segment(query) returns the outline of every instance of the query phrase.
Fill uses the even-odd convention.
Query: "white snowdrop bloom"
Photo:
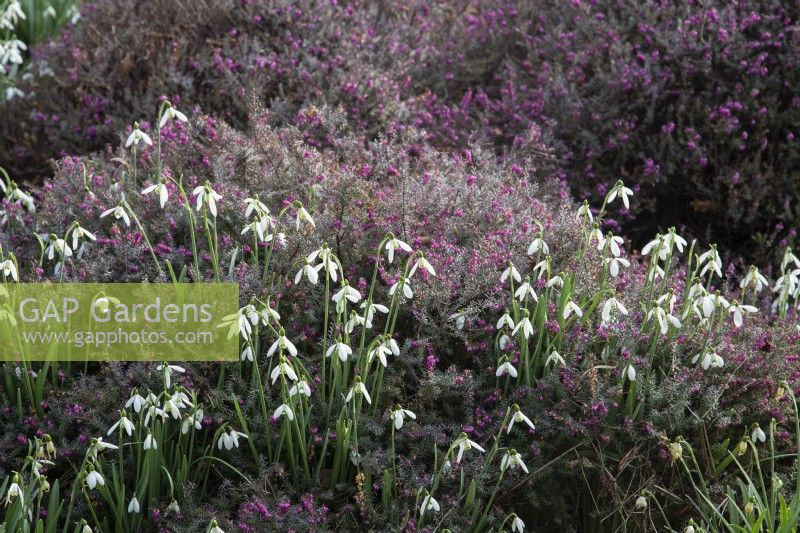
[[[515,423],[523,423],[527,424],[530,428],[535,430],[535,427],[532,421],[523,413],[521,411],[518,405],[514,404],[512,407],[512,414],[510,418],[509,424],[507,428],[507,434],[511,434],[510,433]]]
[[[397,282],[396,282],[390,287],[389,294],[392,297],[400,286],[404,297],[409,300],[413,298],[413,291],[407,278],[400,276]]]
[[[686,245],[687,247],[687,241],[682,237],[677,234],[675,228],[671,227],[668,233],[664,236],[664,241],[668,249],[671,253],[673,247],[677,248],[679,253],[683,253]]]
[[[202,409],[196,409],[192,414],[184,417],[181,427],[181,434],[187,434],[192,427],[196,430],[202,429],[202,423],[204,414]]]
[[[100,214],[100,218],[104,218],[108,216],[112,216],[117,220],[122,220],[126,226],[130,227],[130,219],[128,214],[126,210],[121,204],[117,206],[109,209]]]
[[[633,191],[629,188],[624,186],[623,182],[619,179],[608,195],[606,201],[610,205],[617,197],[621,198],[622,202],[626,209],[630,208],[629,202],[629,198],[633,195]]]
[[[311,389],[309,385],[305,380],[299,381],[290,388],[289,393],[290,397],[300,394],[310,398],[311,394]]]
[[[330,357],[333,352],[335,351],[340,361],[345,362],[352,355],[352,351],[351,347],[344,343],[340,340],[333,344],[327,349],[326,353],[326,357]]]
[[[579,318],[583,316],[583,312],[581,308],[576,303],[569,299],[566,304],[564,309],[563,316],[564,320],[568,320],[571,315],[574,314]]]
[[[426,491],[420,507],[420,516],[423,517],[428,510],[432,510],[436,512],[440,512],[440,506],[437,500],[431,495]]]
[[[387,356],[392,353],[390,347],[386,343],[381,343],[376,347],[368,352],[368,363],[371,363],[373,359],[377,356],[379,360],[384,367],[388,366]]]
[[[176,420],[181,419],[181,412],[180,414],[181,405],[177,399],[174,396],[166,395],[162,407],[162,412],[170,415]]]
[[[500,277],[500,282],[503,283],[510,277],[517,282],[521,282],[521,276],[513,264],[513,263],[509,262],[508,266],[502,273]]]
[[[462,432],[460,436],[456,440],[453,445],[458,447],[458,451],[456,459],[456,464],[460,463],[462,459],[465,452],[474,449],[483,453],[485,452],[485,449],[473,441],[468,438],[467,434]]]
[[[508,375],[512,377],[512,378],[516,378],[518,374],[514,366],[509,362],[507,357],[504,357],[503,362],[497,367],[496,372],[496,377],[500,377],[504,375]]]
[[[262,324],[267,325],[270,321],[274,321],[277,325],[281,318],[279,313],[269,306],[270,305],[266,305],[258,312],[259,318]]]
[[[585,220],[590,223],[594,222],[594,217],[590,208],[587,200],[584,200],[583,204],[578,208],[575,219],[576,221]]]
[[[123,410],[120,414],[120,419],[114,424],[110,428],[107,433],[108,436],[112,435],[117,429],[121,427],[130,437],[135,429],[134,423],[131,420],[127,418],[127,413]]]
[[[796,268],[800,268],[800,259],[793,252],[792,247],[787,247],[784,254],[781,264],[781,271],[785,271],[788,265],[793,263]]]
[[[564,282],[562,275],[556,275],[549,279],[546,284],[547,288],[557,287],[559,290],[563,288]]]
[[[629,267],[630,263],[627,259],[620,257],[615,257],[613,258],[606,258],[605,260],[609,268],[609,272],[611,276],[617,278],[620,272],[620,266]]]
[[[316,227],[315,223],[309,212],[305,209],[301,203],[297,202],[295,203],[296,215],[296,230],[299,231],[301,223],[304,222],[311,226],[312,228]]]
[[[96,486],[105,486],[105,481],[102,475],[93,468],[95,467],[89,464],[89,471],[85,479],[86,483],[90,490],[94,490]]]
[[[550,253],[549,247],[542,237],[536,237],[530,244],[527,250],[527,255],[531,256],[539,252],[545,255],[549,255]]]
[[[504,326],[508,326],[508,328],[513,330],[514,324],[512,319],[509,314],[507,309],[504,314],[497,323],[496,329],[501,330]]]
[[[353,399],[355,395],[363,395],[366,400],[368,404],[371,404],[371,398],[366,387],[362,382],[360,376],[356,376],[354,385],[349,391],[344,402],[348,403]]]
[[[710,368],[718,368],[724,366],[724,360],[715,352],[705,351],[694,356],[692,360],[692,364],[696,364],[699,362],[704,370],[708,370]]]
[[[619,236],[615,236],[609,231],[607,235],[598,242],[597,250],[603,252],[607,247],[615,258],[621,256],[621,250],[620,246],[624,243],[624,239]]]
[[[147,435],[144,440],[143,445],[143,450],[157,449],[158,447],[157,441],[155,439],[149,429],[148,430]]]
[[[24,192],[12,182],[12,189],[7,193],[7,198],[18,205],[24,205],[29,212],[36,212],[35,205],[33,198],[30,194]]]
[[[467,316],[465,313],[461,312],[450,314],[449,319],[456,322],[456,326],[458,330],[463,330]]]
[[[10,101],[15,98],[22,97],[26,94],[23,91],[16,87],[7,87],[5,91],[5,97],[6,101]],[[0,54],[2,54],[2,45],[0,45]]]
[[[520,302],[524,301],[526,297],[530,296],[533,300],[538,302],[538,298],[531,283],[530,277],[526,276],[525,281],[519,286],[515,292],[515,297],[517,297]]]
[[[125,147],[128,148],[132,146],[137,147],[141,141],[145,145],[151,146],[153,143],[151,138],[145,133],[140,130],[138,122],[134,123],[133,130],[126,140]]]
[[[131,499],[127,507],[127,510],[129,514],[133,514],[141,512],[140,511],[140,504],[138,500],[135,495],[131,498]]]
[[[512,335],[516,335],[518,331],[522,331],[524,338],[527,339],[534,333],[534,329],[529,317],[529,313],[527,309],[523,309],[523,317],[519,320],[515,326],[512,331]]]
[[[661,334],[667,334],[670,325],[674,326],[677,330],[681,327],[681,323],[679,319],[671,314],[667,313],[664,309],[657,305],[656,305],[647,312],[646,319],[647,321],[654,319],[658,322],[660,328]]]
[[[208,533],[225,533],[218,525],[218,524],[216,520],[212,520],[209,525],[209,528]]]
[[[12,479],[12,481],[7,491],[4,501],[5,505],[9,505],[13,499],[21,496],[23,492],[19,483],[20,479],[18,475],[15,474]]]
[[[677,297],[675,294],[674,289],[670,288],[668,292],[660,296],[657,300],[658,305],[666,308],[670,313],[674,313],[674,309],[677,302]]]
[[[254,356],[252,347],[248,344],[242,351],[240,355],[240,360],[242,361],[246,361],[253,362],[254,360]]]
[[[367,302],[363,302],[359,308],[366,309],[365,316],[365,327],[368,329],[372,329],[373,325],[373,321],[376,311],[385,314],[389,313],[388,307],[379,304],[371,303],[367,307]],[[450,319],[453,319],[453,316],[451,315]]]
[[[361,316],[352,309],[349,320],[345,323],[345,330],[348,335],[352,334],[356,326],[365,326],[366,322],[365,318]]]
[[[550,270],[550,256],[545,257],[545,258],[534,265],[532,272],[536,275],[537,279],[543,278]]]
[[[403,409],[400,405],[396,405],[394,409],[391,414],[391,419],[396,429],[398,430],[402,428],[405,418],[409,418],[416,421],[416,415],[411,410]]]
[[[434,268],[428,260],[424,256],[422,252],[418,252],[418,259],[413,265],[411,269],[408,277],[411,279],[419,267],[426,271],[432,276],[437,276]]]
[[[667,254],[666,247],[664,242],[664,238],[661,234],[657,234],[655,238],[647,243],[641,250],[641,255],[646,256],[650,254],[650,252],[655,250],[658,254],[661,261],[666,260]]]
[[[268,242],[272,240],[273,235],[267,235],[267,232],[273,223],[272,217],[267,216],[252,221],[244,227],[240,233],[242,235],[249,232],[253,232],[257,237],[259,242]]]
[[[18,281],[18,271],[15,262],[10,258],[0,262],[0,269],[5,277],[11,277],[14,281]]]
[[[73,255],[73,251],[64,239],[59,238],[54,235],[50,235],[49,245],[46,251],[48,259],[53,260],[57,255],[60,257],[70,257]]]
[[[217,202],[221,200],[223,197],[211,188],[210,183],[206,181],[206,184],[195,188],[192,193],[196,198],[196,209],[198,212],[202,209],[204,204],[207,205],[209,211],[215,218],[217,215]]]
[[[514,513],[512,521],[512,533],[524,533],[525,525],[523,521]]]
[[[78,250],[78,258],[82,255],[86,245],[86,241],[96,241],[96,236],[91,232],[79,225],[76,225],[72,231],[72,246],[73,250]]]
[[[254,197],[250,197],[244,200],[244,203],[246,207],[244,214],[245,218],[250,218],[251,214],[255,213],[259,219],[266,217],[270,212],[268,208],[264,203],[259,200],[258,195]],[[309,261],[313,261],[313,259],[309,259]]]
[[[346,300],[352,303],[358,303],[361,299],[361,293],[349,285],[345,279],[340,290],[332,296],[332,300],[336,303],[337,312],[341,313],[345,311]]]
[[[273,414],[273,418],[277,419],[284,415],[289,421],[294,421],[294,414],[290,406],[284,403],[275,410]]]
[[[181,373],[185,373],[185,368],[178,365],[172,365],[165,363],[157,365],[156,370],[164,373],[166,382],[166,386],[168,389],[171,385],[171,377],[174,372]]]
[[[762,291],[764,287],[768,287],[769,285],[767,279],[760,273],[758,268],[754,266],[750,266],[747,274],[744,279],[740,282],[740,288],[744,289],[751,286],[755,292],[758,293]]]
[[[89,450],[87,453],[87,457],[93,460],[97,459],[97,453],[108,449],[111,450],[117,450],[120,448],[112,443],[104,442],[102,437],[98,437],[91,439],[90,444]]]
[[[624,375],[625,374],[629,381],[635,381],[636,379],[636,370],[634,366],[630,364],[628,364],[623,371]]]
[[[137,389],[134,388],[130,397],[125,404],[126,409],[132,406],[134,410],[137,414],[141,412],[142,408],[146,405],[146,399],[139,394]]]
[[[754,444],[759,442],[763,442],[762,443],[766,441],[766,435],[764,431],[760,427],[757,423],[751,433],[751,440]]]
[[[637,510],[643,510],[647,508],[648,503],[646,498],[642,495],[640,495],[636,500],[634,505]]]
[[[545,366],[548,367],[552,364],[553,366],[557,365],[561,365],[562,367],[566,367],[565,361],[561,355],[555,350],[553,350],[546,360]]]
[[[273,386],[281,375],[285,376],[292,381],[297,381],[298,377],[294,369],[288,363],[285,358],[282,357],[278,365],[273,368],[270,374],[272,381]]]
[[[601,312],[601,316],[603,324],[608,324],[612,322],[617,313],[627,316],[628,312],[625,306],[612,295],[604,304]]]
[[[158,182],[160,183],[153,184],[147,187],[141,191],[141,195],[148,195],[152,193],[156,193],[159,198],[159,206],[163,209],[168,201],[169,193],[167,185],[163,182]]]
[[[522,469],[526,474],[530,472],[529,471],[523,460],[521,455],[514,449],[509,449],[503,457],[501,461],[501,471],[503,472],[509,468],[514,469],[518,467]]]
[[[598,243],[598,246],[602,246],[602,243],[605,239],[598,222],[595,222],[592,229],[589,234],[588,238],[588,242],[590,245],[593,241]]]
[[[711,271],[715,273],[718,277],[722,277],[722,270],[721,272],[722,262],[717,250],[716,245],[711,245],[710,249],[702,254],[698,258],[698,265],[704,265],[700,273],[700,276],[704,276],[707,272]]]
[[[504,333],[500,337],[498,343],[498,345],[501,350],[505,350],[512,342],[512,340],[510,336]]]
[[[310,263],[319,258],[321,262],[321,266],[326,270],[331,280],[335,282],[338,281],[338,264],[334,255],[326,243],[322,243],[324,244],[318,249],[310,253],[307,257],[307,261]]]
[[[663,268],[656,264],[655,264],[648,268],[647,277],[648,282],[652,283],[659,279],[663,279],[665,274]]]
[[[408,253],[412,253],[412,248],[408,244],[401,240],[396,238],[390,234],[390,239],[385,243],[385,248],[387,255],[388,263],[392,264],[394,259],[395,251],[399,249],[404,251]]]
[[[284,350],[287,350],[293,357],[297,355],[297,350],[294,344],[286,337],[284,332],[282,328],[281,328],[278,339],[272,344],[267,353],[267,357],[271,357],[279,347]]]
[[[8,22],[12,25],[8,29],[13,31],[13,26],[20,20],[25,20],[26,18],[24,13],[18,0],[14,0],[9,3],[2,17],[4,21]]]
[[[161,117],[159,124],[159,129],[161,129],[166,125],[169,120],[173,119],[177,119],[178,121],[186,123],[188,120],[184,114],[173,107],[170,102],[165,102],[165,109]]]
[[[737,328],[742,326],[743,320],[743,313],[756,313],[759,311],[756,307],[749,305],[744,305],[740,304],[735,300],[728,308],[728,312],[732,314],[734,322]]]
[[[301,277],[305,275],[308,279],[311,284],[315,286],[318,282],[319,278],[318,272],[324,267],[320,264],[313,266],[307,261],[305,265],[296,273],[294,280],[295,285],[300,283]]]
[[[239,438],[248,438],[246,434],[230,429],[227,433],[223,432],[220,436],[217,443],[218,449],[222,449],[224,447],[228,450],[239,447]]]
[[[82,524],[81,533],[93,533],[93,531],[91,527],[84,521],[86,520],[81,520],[81,526]]]

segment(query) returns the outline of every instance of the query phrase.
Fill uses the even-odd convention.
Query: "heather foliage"
[[[601,230],[602,220],[634,205],[639,195],[619,181],[595,208],[573,206],[559,182],[541,178],[548,161],[536,145],[518,144],[502,161],[475,146],[446,154],[427,145],[424,133],[409,129],[364,143],[341,112],[307,106],[300,112],[327,141],[320,151],[301,126],[272,127],[267,111],[249,116],[246,134],[206,115],[185,114],[163,102],[152,119],[128,127],[114,151],[60,160],[54,178],[32,191],[6,179],[0,268],[6,281],[235,281],[241,285],[241,317],[230,323],[241,339],[241,363],[176,365],[143,364],[3,366],[2,487],[6,528],[41,517],[43,528],[109,530],[153,529],[246,531],[378,528],[417,530],[682,529],[687,526],[712,530],[761,521],[788,524],[781,501],[796,509],[795,408],[799,260],[788,249],[777,267],[782,277],[768,281],[755,269],[726,268],[716,248],[701,249],[672,230],[658,236],[638,256],[628,253],[623,238]]]

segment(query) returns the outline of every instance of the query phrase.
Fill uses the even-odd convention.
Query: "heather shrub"
[[[548,162],[533,139],[500,159],[476,146],[444,153],[425,143],[426,133],[410,128],[366,142],[341,111],[308,107],[298,113],[315,124],[313,139],[302,125],[273,126],[268,112],[251,115],[243,132],[207,115],[181,114],[164,102],[154,120],[128,127],[113,150],[59,160],[54,177],[33,191],[6,179],[0,265],[5,281],[238,281],[242,310],[230,324],[241,340],[242,362],[161,366],[149,363],[37,366],[3,364],[0,458],[6,525],[24,521],[28,507],[48,526],[106,529],[312,530],[395,529],[508,530],[554,530],[682,529],[691,523],[712,531],[726,526],[714,509],[740,509],[746,520],[774,510],[779,495],[793,501],[797,476],[793,392],[797,387],[796,354],[799,259],[787,248],[773,285],[755,270],[724,265],[719,252],[686,242],[673,230],[657,236],[639,255],[629,253],[622,237],[600,231],[603,221],[638,201],[638,195],[618,182],[595,209],[574,206],[558,181],[546,179]],[[746,479],[766,457],[782,487],[759,501]],[[42,516],[47,479],[68,503]]]

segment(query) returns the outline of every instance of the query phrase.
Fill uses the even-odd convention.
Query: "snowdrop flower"
[[[140,512],[140,504],[138,500],[135,495],[134,495],[131,499],[128,505],[127,510],[129,514],[138,513]]]
[[[531,283],[530,277],[526,276],[525,280],[518,288],[515,292],[515,297],[517,297],[520,302],[524,301],[526,297],[530,296],[533,300],[538,302],[538,297],[535,292]]]
[[[285,416],[290,421],[294,421],[294,414],[290,406],[286,404],[282,404],[275,410],[273,414],[273,418],[277,419],[281,417],[281,416]]]
[[[750,313],[756,313],[759,311],[756,307],[749,305],[744,305],[740,304],[735,300],[728,308],[729,313],[733,314],[734,325],[735,324],[737,328],[742,326],[743,320],[743,312]]]
[[[225,533],[218,525],[217,521],[214,519],[212,519],[209,525],[209,529],[208,533]]]
[[[87,453],[87,457],[92,460],[97,460],[97,453],[103,451],[107,449],[113,450],[117,450],[119,447],[110,443],[104,442],[102,437],[99,437],[91,439],[89,449]]]
[[[507,428],[507,434],[511,434],[510,433],[515,423],[523,422],[529,426],[530,428],[535,430],[535,427],[531,420],[524,414],[521,412],[520,408],[516,403],[512,407],[512,415],[509,424]]]
[[[635,381],[636,379],[636,369],[630,364],[628,364],[623,371],[623,372],[627,377],[629,381]]]
[[[645,496],[641,495],[636,499],[635,504],[635,508],[638,510],[642,510],[646,509],[648,504],[646,499]]]
[[[410,285],[409,280],[401,275],[397,282],[396,282],[390,287],[389,294],[392,297],[400,286],[404,297],[409,300],[413,298],[413,292]]]
[[[469,451],[473,449],[477,450],[483,453],[486,450],[473,441],[468,438],[467,434],[462,432],[458,438],[453,445],[458,447],[458,451],[456,460],[456,464],[460,463],[463,457],[465,451]]]
[[[72,232],[72,248],[78,250],[78,258],[82,255],[86,245],[86,240],[96,241],[96,236],[91,232],[87,230],[78,224],[74,228]],[[80,243],[80,248],[78,248],[79,243],[82,239],[84,241]]]
[[[629,197],[633,196],[633,191],[629,188],[625,187],[622,180],[618,180],[608,195],[605,203],[611,204],[619,195],[626,209],[630,209],[629,202]]]
[[[255,212],[259,218],[263,218],[264,216],[269,215],[269,210],[267,206],[259,200],[258,194],[253,197],[250,197],[244,200],[244,203],[246,207],[244,217],[249,218],[251,214]]]
[[[500,377],[504,375],[509,375],[514,378],[518,377],[517,371],[509,361],[507,357],[504,357],[502,363],[497,367],[496,372],[496,377]]]
[[[679,253],[683,253],[685,245],[687,247],[687,241],[676,233],[675,227],[670,227],[668,234],[664,237],[664,241],[668,249],[671,253],[673,246],[677,249]]]
[[[43,16],[46,18],[56,18],[57,14],[57,13],[55,9],[52,5],[49,5],[43,12]]]
[[[500,282],[503,283],[510,277],[517,282],[521,282],[521,276],[513,264],[513,263],[509,262],[508,266],[502,273],[500,278]]]
[[[52,260],[58,254],[59,257],[71,257],[73,254],[72,250],[64,239],[59,238],[54,235],[50,235],[49,245],[46,251],[48,259]]]
[[[289,393],[290,397],[300,394],[310,398],[311,394],[311,388],[305,380],[299,381],[290,388]]]
[[[143,445],[143,450],[157,449],[158,445],[152,434],[148,428],[147,435],[144,440]]]
[[[607,258],[605,260],[609,267],[609,272],[612,277],[618,277],[620,270],[620,265],[626,267],[626,268],[630,266],[630,262],[626,259],[621,257],[615,257],[613,258]]]
[[[248,361],[253,362],[254,360],[254,356],[252,348],[249,344],[241,351],[240,357],[241,361]]]
[[[361,299],[361,293],[354,288],[350,286],[348,282],[345,279],[340,290],[332,296],[332,300],[336,303],[337,312],[341,313],[345,311],[346,299],[352,303],[358,303]]]
[[[7,506],[10,504],[12,499],[22,496],[22,490],[19,484],[20,479],[18,475],[15,474],[9,487],[4,502]]]
[[[365,313],[365,325],[367,329],[371,329],[373,326],[373,319],[376,311],[385,314],[389,314],[389,310],[385,305],[375,304],[370,302],[367,308],[367,302],[364,302],[359,306],[363,309],[367,309]],[[453,319],[453,316],[451,315],[450,319]]]
[[[390,233],[389,235],[390,239],[386,242],[385,247],[387,255],[388,263],[392,264],[394,259],[394,255],[396,250],[400,249],[408,253],[412,253],[412,248],[406,243],[394,237],[394,235]]]
[[[277,340],[272,344],[267,353],[267,357],[271,357],[279,347],[284,350],[287,350],[292,357],[297,356],[297,350],[294,344],[285,336],[285,332],[282,327],[279,332],[279,336]]]
[[[751,440],[754,444],[760,442],[764,443],[766,441],[766,437],[765,433],[758,424],[755,424],[751,434]]]
[[[80,522],[81,528],[80,533],[93,533],[92,529],[85,520],[82,519]]]
[[[612,322],[614,316],[618,313],[628,316],[628,312],[624,305],[616,299],[613,294],[604,304],[601,312],[601,316],[603,324],[608,324]]]
[[[724,361],[717,353],[713,352],[706,351],[701,353],[694,356],[692,360],[692,364],[696,364],[699,360],[704,371],[713,367],[718,368],[724,366]]]
[[[349,318],[345,325],[345,330],[348,335],[352,334],[353,331],[356,326],[364,326],[366,322],[364,317],[360,316],[355,310],[352,310]]]
[[[559,364],[563,367],[566,367],[565,361],[561,355],[555,350],[553,350],[546,360],[545,366],[548,367],[552,364],[554,365]]]
[[[426,490],[420,509],[420,515],[422,518],[429,509],[430,509],[436,512],[440,512],[440,508],[439,504],[435,498]]]
[[[202,409],[196,409],[191,415],[185,416],[181,426],[181,434],[187,434],[189,430],[193,427],[197,430],[202,429],[202,422],[204,414]]]
[[[165,104],[165,108],[164,112],[161,117],[159,124],[159,129],[161,129],[166,125],[168,121],[174,118],[182,122],[188,122],[187,118],[184,114],[173,107],[168,100]]]
[[[354,395],[358,394],[363,395],[366,400],[368,404],[371,404],[371,398],[368,392],[366,386],[362,382],[360,376],[356,376],[354,385],[349,391],[344,402],[348,403],[353,399]]]
[[[223,432],[218,439],[218,449],[222,449],[224,445],[224,447],[228,450],[239,447],[239,438],[248,438],[246,434],[231,429],[228,433]]]
[[[204,202],[208,207],[209,212],[215,217],[217,216],[217,202],[221,200],[222,196],[212,189],[208,180],[204,185],[196,187],[195,188],[192,193],[196,198],[196,209],[198,212],[203,208]]]
[[[547,288],[557,287],[559,290],[562,289],[564,284],[563,273],[562,274],[554,276],[548,280],[546,284]]]
[[[698,265],[705,265],[701,271],[699,276],[704,276],[709,271],[714,272],[718,277],[722,277],[722,270],[721,272],[722,262],[717,250],[716,245],[711,245],[711,248],[698,257]]]
[[[523,460],[521,455],[514,449],[509,449],[501,460],[501,472],[503,472],[509,468],[514,469],[520,467],[526,474],[530,472],[529,471]]]
[[[751,265],[747,274],[744,279],[740,283],[740,288],[744,289],[751,286],[755,292],[758,293],[762,291],[764,287],[768,287],[769,284],[765,277],[760,273],[757,267]]]
[[[593,223],[594,219],[592,212],[590,208],[587,200],[584,200],[583,204],[579,208],[576,215],[575,220],[578,221],[583,220],[589,223]]]
[[[101,219],[111,215],[117,220],[122,220],[126,226],[130,227],[130,219],[126,210],[122,204],[102,212],[100,216]]]
[[[670,324],[678,330],[681,326],[679,319],[671,314],[667,313],[664,309],[657,305],[649,310],[646,316],[647,321],[654,319],[658,322],[662,336],[663,335],[667,334]]]
[[[658,279],[663,279],[665,274],[664,270],[659,265],[655,264],[650,268],[648,268],[647,278],[648,282],[653,282]]]
[[[274,367],[270,374],[273,386],[275,384],[279,376],[283,375],[287,377],[292,381],[297,381],[298,377],[296,373],[292,367],[286,361],[285,357],[281,357],[279,364]]]
[[[295,202],[296,216],[296,230],[299,231],[301,222],[305,222],[309,224],[312,228],[316,228],[315,223],[312,217],[299,201]]]
[[[272,235],[267,235],[266,233],[273,222],[271,218],[267,216],[254,220],[245,226],[239,234],[243,235],[248,232],[254,232],[260,242],[268,242],[272,240]]]
[[[677,302],[677,296],[676,296],[673,288],[670,288],[668,292],[660,296],[657,300],[658,306],[666,306],[670,313],[674,313],[674,308]]]
[[[615,236],[610,232],[598,242],[597,250],[602,252],[607,246],[614,257],[619,257],[621,254],[621,250],[620,246],[624,243],[624,239],[619,236]]]
[[[10,276],[14,281],[18,281],[18,272],[15,261],[10,257],[0,263],[0,269],[5,277],[9,277]]]
[[[800,269],[800,259],[793,252],[792,247],[787,247],[785,251],[784,256],[781,263],[781,271],[785,271],[787,266],[791,263],[794,263],[795,267]]]
[[[128,148],[132,146],[137,147],[140,142],[142,142],[146,145],[151,146],[153,143],[150,137],[139,129],[139,123],[135,122],[133,126],[133,130],[126,140],[125,147]]]
[[[318,273],[323,267],[322,263],[313,267],[307,260],[306,263],[296,274],[294,279],[294,283],[298,284],[304,274],[312,285],[317,285],[319,277]]]
[[[345,362],[352,355],[352,351],[351,347],[341,341],[340,337],[339,341],[333,344],[327,349],[326,353],[326,357],[330,357],[332,353],[336,352],[340,361]]]
[[[3,15],[3,19],[8,22],[12,25],[9,29],[13,29],[13,27],[19,20],[24,20],[27,18],[22,10],[20,2],[18,0],[14,0],[8,5],[4,14]]]
[[[419,255],[417,260],[414,264],[411,269],[408,277],[411,278],[419,267],[426,271],[432,276],[436,276],[436,273],[433,267],[430,263],[424,256],[424,255],[421,251],[416,253]]]
[[[161,364],[157,365],[156,370],[160,372],[164,372],[166,385],[168,389],[171,385],[171,377],[174,372],[181,373],[185,373],[185,369],[183,367],[176,365],[170,365],[165,362]]]
[[[398,430],[402,428],[405,418],[407,417],[413,420],[416,420],[416,415],[411,411],[403,408],[398,404],[392,412],[391,415],[391,419],[393,422],[396,429]]]
[[[599,226],[599,222],[595,222],[589,234],[588,239],[588,244],[591,244],[592,241],[596,241],[599,244],[604,241],[604,237],[602,232]]]
[[[666,248],[664,244],[664,238],[661,234],[657,234],[655,238],[647,243],[641,250],[641,255],[645,256],[649,255],[651,251],[656,250],[661,260],[666,260],[667,255]]]
[[[569,298],[564,308],[563,316],[564,320],[568,320],[571,314],[575,314],[579,318],[583,316],[583,312],[581,308],[570,299]]]
[[[163,417],[166,418],[167,413],[177,420],[181,418],[180,409],[182,405],[179,400],[172,396],[166,394],[162,408]]]
[[[392,354],[399,357],[400,352],[399,347],[393,338],[389,337],[388,340],[386,338],[375,348],[368,353],[368,362],[371,363],[374,357],[377,356],[384,367],[387,367],[387,355]]]
[[[507,309],[504,314],[497,323],[497,329],[499,330],[503,328],[506,324],[510,329],[514,329],[514,324],[512,319],[509,314]]]
[[[337,271],[338,267],[335,257],[326,243],[324,242],[320,248],[312,252],[307,256],[307,260],[309,263],[315,261],[318,257],[322,261],[321,266],[324,267],[329,274],[332,281],[336,282],[338,279]]]
[[[523,316],[518,322],[512,331],[512,335],[516,335],[518,331],[522,330],[523,335],[526,340],[534,333],[534,329],[529,317],[530,315],[527,309],[522,309]]]
[[[512,533],[524,533],[525,525],[523,521],[515,514],[513,514],[512,525],[511,529]]]
[[[458,330],[463,330],[467,316],[464,312],[458,312],[450,315],[448,318],[456,322],[456,326]]]
[[[167,187],[164,182],[158,182],[160,183],[150,185],[141,191],[141,195],[146,195],[150,194],[154,192],[159,196],[159,203],[162,210],[165,206],[169,196],[169,192]]]
[[[122,428],[128,435],[130,437],[135,428],[133,422],[127,418],[127,414],[124,410],[120,412],[120,419],[114,424],[113,424],[106,434],[110,436],[115,430],[121,426]]]
[[[103,477],[100,473],[96,471],[94,466],[90,465],[88,467],[89,472],[86,477],[85,481],[90,490],[93,490],[97,486],[105,486],[105,481]]]
[[[14,202],[19,205],[24,205],[29,212],[35,212],[35,206],[34,201],[32,196],[24,192],[12,182],[12,188],[7,197],[10,201]]]
[[[549,255],[550,253],[549,247],[540,235],[534,239],[530,244],[527,250],[527,255],[531,256],[539,252],[543,253],[545,255]]]

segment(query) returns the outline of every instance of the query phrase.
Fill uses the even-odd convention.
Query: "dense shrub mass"
[[[447,153],[427,147],[424,134],[411,129],[364,144],[341,112],[307,107],[299,113],[315,124],[316,138],[328,138],[324,151],[312,146],[303,127],[271,127],[269,113],[252,115],[245,134],[203,114],[125,132],[124,138],[148,135],[153,144],[60,160],[54,177],[32,192],[6,184],[7,221],[0,235],[6,280],[14,263],[21,281],[229,280],[241,284],[242,315],[263,314],[242,332],[242,364],[192,364],[171,372],[143,363],[45,370],[4,364],[2,463],[6,494],[15,478],[26,494],[9,498],[6,521],[34,505],[44,479],[56,480],[68,506],[50,518],[105,529],[199,530],[211,524],[225,531],[357,529],[464,530],[527,528],[534,530],[716,528],[757,519],[780,521],[754,475],[758,460],[789,453],[763,474],[790,501],[794,495],[796,353],[800,336],[795,325],[800,261],[787,251],[774,295],[759,285],[758,271],[723,265],[717,254],[683,243],[674,232],[655,240],[644,257],[628,254],[619,237],[600,232],[593,218],[615,215],[638,196],[618,183],[598,214],[571,204],[558,181],[541,180],[543,158],[538,145],[517,144],[503,161],[475,147]],[[324,301],[349,286],[359,295],[326,319]],[[65,256],[78,226],[92,232],[82,253]],[[216,214],[196,208],[197,194],[210,194],[217,193]],[[740,509],[744,518],[719,518],[711,505]],[[378,304],[369,329],[361,301]],[[268,348],[284,335],[298,353],[284,346],[268,355]],[[133,425],[131,435],[112,427],[122,415]],[[306,257],[325,242],[332,255]],[[128,488],[109,483],[124,470]],[[287,392],[307,383],[310,397]],[[272,216],[260,238],[255,225]],[[142,410],[124,399],[140,394]],[[104,450],[97,437],[124,450]],[[397,345],[382,342],[381,327]],[[255,198],[265,205],[246,213]],[[104,489],[91,472],[108,481]]]
[[[632,212],[605,220],[611,229],[624,222],[639,245],[653,232],[678,224],[706,242],[720,241],[730,250],[766,262],[776,260],[771,247],[795,242],[798,187],[794,125],[798,107],[796,6],[780,2],[553,2],[480,2],[388,4],[352,2],[164,2],[131,8],[120,0],[104,0],[83,6],[84,21],[36,52],[35,75],[26,89],[31,96],[6,110],[0,128],[4,140],[0,163],[34,175],[46,171],[46,159],[68,153],[82,154],[110,143],[122,127],[153,112],[154,99],[164,95],[185,106],[197,106],[241,128],[251,102],[270,104],[273,124],[297,123],[299,108],[310,103],[344,107],[355,130],[369,138],[413,124],[438,146],[457,149],[476,142],[487,143],[501,153],[517,139],[543,135],[560,156],[550,175],[565,175],[578,198],[600,199],[620,177],[648,196]]]

